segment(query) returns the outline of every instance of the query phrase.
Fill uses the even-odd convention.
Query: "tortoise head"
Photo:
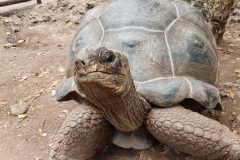
[[[74,79],[79,91],[87,96],[88,100],[100,109],[107,120],[112,124],[119,130],[127,132],[134,130],[144,123],[143,121],[147,113],[151,106],[141,97],[137,93],[135,89],[133,81],[130,73],[130,69],[127,58],[125,55],[117,51],[111,50],[102,47],[100,48],[85,48],[80,51],[76,56],[75,60]]]
[[[111,92],[111,94],[122,94],[126,90],[129,80],[131,81],[131,76],[128,61],[126,56],[118,51],[110,50],[104,47],[97,48],[84,48],[76,55],[75,60],[75,67],[74,69],[75,81],[77,85],[81,92],[84,92],[88,97],[88,94],[95,94],[93,93],[86,93],[89,89],[93,90],[96,88],[100,88],[104,91]]]

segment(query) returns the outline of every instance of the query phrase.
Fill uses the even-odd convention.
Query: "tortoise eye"
[[[115,56],[112,52],[108,51],[104,53],[102,57],[102,62],[109,63],[113,62],[115,60]]]

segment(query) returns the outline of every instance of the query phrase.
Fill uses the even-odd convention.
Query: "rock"
[[[189,3],[193,6],[197,8],[202,11],[202,12],[211,28],[214,35],[216,39],[221,39],[224,33],[225,29],[225,25],[229,16],[229,15],[232,11],[233,2],[234,3],[235,3],[234,0],[183,0]],[[235,1],[239,1],[240,0],[235,0]]]
[[[47,133],[42,133],[42,136],[45,137],[47,136]]]
[[[240,9],[240,0],[234,0],[234,5],[232,6],[233,10],[228,19],[228,22],[231,22],[229,21],[237,23],[240,22],[240,11],[239,13]]]
[[[19,115],[24,113],[28,110],[28,106],[27,103],[26,103],[21,100],[20,99],[19,103],[15,104],[10,107],[10,113],[13,115]]]
[[[223,39],[227,42],[231,42],[229,43],[233,42],[240,41],[240,31],[239,27],[240,17],[240,0],[234,0],[233,10],[231,14],[230,14],[228,19],[227,22],[225,32],[223,36]]]

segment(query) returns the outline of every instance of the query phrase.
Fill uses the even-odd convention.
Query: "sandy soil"
[[[53,138],[66,116],[73,108],[78,107],[78,104],[72,101],[59,103],[54,99],[54,88],[56,84],[65,78],[65,69],[66,57],[78,23],[82,15],[89,9],[102,2],[101,0],[90,1],[80,0],[78,4],[70,5],[64,0],[59,3],[37,5],[30,9],[27,9],[16,13],[0,16],[0,92],[0,159],[7,160],[21,160],[32,159],[36,160],[47,159]],[[219,121],[226,125],[237,134],[240,134],[240,73],[236,73],[240,67],[240,41],[234,41],[229,43],[220,40],[218,48],[220,64],[219,87],[221,92],[222,98],[223,111]],[[149,160],[188,159],[186,155],[178,153],[164,145],[156,143],[154,146],[147,150],[141,151],[122,149],[110,144],[104,151],[97,154],[93,159],[97,159],[110,160],[114,159],[123,160]],[[21,99],[28,108],[27,117],[21,120],[18,116],[11,115],[9,110],[11,106],[18,104]]]

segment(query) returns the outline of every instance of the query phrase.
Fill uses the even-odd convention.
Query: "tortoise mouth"
[[[120,77],[124,76],[125,78],[125,75],[123,74],[118,74],[110,73],[99,71],[93,71],[91,72],[87,72],[89,73],[83,72],[76,72],[75,75],[75,80],[79,82],[91,82],[89,81],[94,82],[95,80],[104,79],[105,79],[109,77],[117,77],[122,76]]]
[[[92,77],[93,78],[99,78],[103,76],[101,75],[109,75],[109,73],[107,73],[99,71],[93,71],[89,72],[88,73],[86,72],[77,72],[76,71],[75,76],[77,79],[88,78]]]
[[[81,69],[83,70],[75,70],[75,75],[84,76],[94,74],[101,74],[112,75],[110,74],[114,75],[116,74],[120,74],[122,73],[117,73],[117,72],[115,69],[113,73],[113,71],[106,72],[108,71],[99,70],[95,69],[97,70],[85,70]]]

